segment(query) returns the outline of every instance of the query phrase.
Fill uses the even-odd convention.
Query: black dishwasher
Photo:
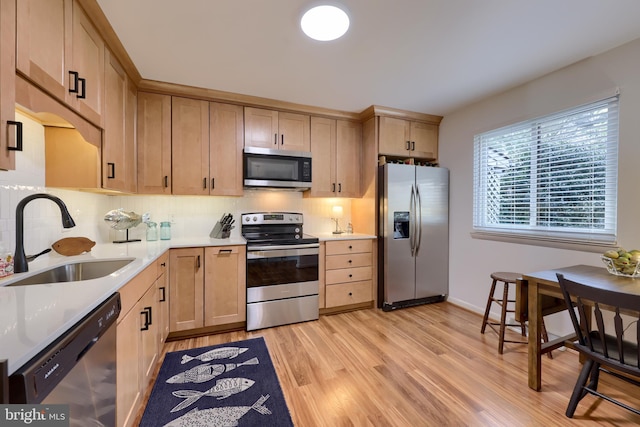
[[[45,349],[9,377],[9,404],[64,404],[69,405],[70,426],[115,426],[116,416],[116,321],[121,309],[120,294],[115,293]]]

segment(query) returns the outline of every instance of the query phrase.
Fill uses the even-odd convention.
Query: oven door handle
[[[319,243],[308,243],[310,244],[290,245],[276,245],[254,246],[248,246],[247,249],[248,252],[257,251],[284,250],[297,249],[310,249],[314,248],[319,249]]]
[[[264,251],[257,251],[247,250],[247,260],[259,259],[272,258],[293,257],[302,256],[315,256],[319,255],[319,248],[308,248],[306,249],[284,249]]]

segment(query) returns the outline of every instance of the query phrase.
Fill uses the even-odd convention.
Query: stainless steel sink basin
[[[127,259],[106,260],[92,261],[88,261],[71,263],[55,267],[6,285],[7,286],[18,286],[67,282],[89,280],[103,277],[108,275],[131,263],[135,259]]]

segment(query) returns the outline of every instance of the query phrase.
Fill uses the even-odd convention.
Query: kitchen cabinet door
[[[313,197],[335,197],[337,189],[336,174],[336,120],[317,117],[312,117],[310,121],[311,135],[312,171],[312,186],[309,195]]]
[[[224,247],[206,247],[205,252],[205,266],[204,311],[205,317],[203,326],[215,326],[246,321],[246,268],[245,264],[246,246],[226,246]]]
[[[136,181],[135,140],[132,136],[134,128],[135,112],[135,94],[131,91],[127,76],[118,61],[107,49],[105,55],[105,107],[102,154],[102,187],[106,189],[115,190],[133,193],[137,189]]]
[[[162,348],[169,333],[170,323],[170,319],[169,315],[170,311],[170,299],[169,276],[169,254],[167,253],[157,261],[158,278],[156,282],[156,286],[158,291],[158,302],[159,306],[158,313],[158,349],[159,355],[162,351]]]
[[[142,318],[136,306],[126,314],[122,313],[118,321],[117,328],[116,360],[117,364],[117,386],[116,417],[118,426],[127,427],[133,425],[142,397],[143,391],[142,387],[143,381],[141,371],[140,355]]]
[[[410,122],[400,119],[382,116],[379,120],[379,153],[382,154],[402,156],[410,156]]]
[[[2,1],[0,4],[0,57],[0,169],[7,170],[15,168],[15,151],[9,148],[15,148],[16,145],[14,124],[10,123],[15,120],[15,55],[16,3],[13,1]]]
[[[70,45],[72,25],[72,0],[19,0],[15,2],[17,7],[16,34],[17,39],[16,58],[16,69],[30,80],[51,94],[59,100],[66,100],[69,77],[68,70],[71,53]],[[7,35],[3,29],[2,38],[3,42]]]
[[[156,194],[171,195],[171,172],[171,96],[144,92],[138,92],[137,99],[137,193],[142,194]]]
[[[83,116],[98,126],[103,127],[102,117],[103,109],[104,83],[104,57],[105,43],[78,2],[74,1],[73,5],[72,28],[72,39],[71,43],[72,49],[71,62],[68,69],[79,74],[77,85],[74,79],[68,84],[72,85],[68,93],[69,97],[69,103]],[[73,93],[73,89],[77,89],[77,93]]]
[[[284,150],[310,152],[310,116],[301,114],[279,112],[278,116],[279,142],[279,148]]]
[[[142,323],[140,330],[141,341],[140,352],[142,390],[144,390],[151,380],[155,365],[158,359],[158,341],[159,331],[158,333],[159,305],[158,290],[156,286],[151,286],[141,299],[136,307],[137,311],[141,317]]]
[[[311,121],[311,151],[313,155],[312,174],[312,187],[309,194],[312,197],[360,197],[360,169],[362,138],[362,129],[361,124],[347,121],[313,117]]]
[[[244,147],[254,147],[274,149],[278,149],[279,143],[278,136],[278,111],[248,107],[244,107],[244,114],[245,138]]]
[[[209,102],[179,97],[172,97],[172,140],[172,172],[173,178],[172,193],[178,195],[209,195]]]
[[[209,106],[210,114],[209,127],[209,150],[210,154],[209,161],[210,194],[224,196],[243,196],[243,155],[244,133],[243,106],[211,102]]]
[[[411,131],[412,151],[412,156],[422,158],[435,160],[438,156],[438,126],[426,123],[418,122],[411,122],[410,127]]]
[[[170,309],[170,331],[175,332],[203,327],[204,269],[204,252],[202,248],[182,248],[180,249],[172,249],[170,255]]]
[[[336,140],[336,179],[338,186],[336,195],[340,197],[345,197],[356,198],[361,196],[360,184],[360,180],[362,136],[362,124],[342,120],[338,120],[336,128],[337,135]]]

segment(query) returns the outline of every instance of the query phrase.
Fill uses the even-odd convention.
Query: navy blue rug
[[[260,337],[247,340],[182,351],[167,353],[161,367],[139,426],[146,427],[173,426],[177,427],[220,426],[270,426],[279,427],[294,426],[264,339]]]

